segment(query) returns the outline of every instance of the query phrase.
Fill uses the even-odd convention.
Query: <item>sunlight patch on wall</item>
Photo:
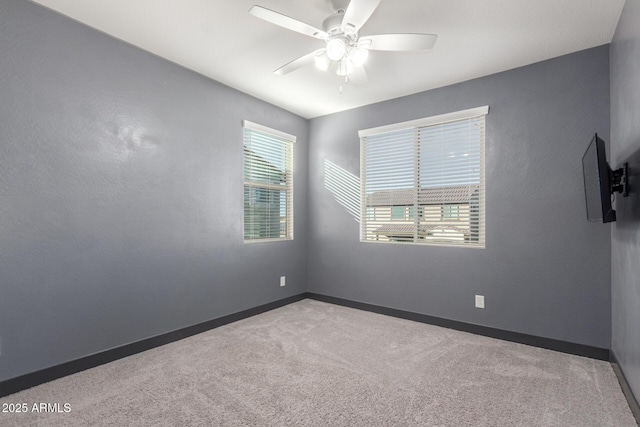
[[[324,165],[324,187],[331,192],[337,202],[344,207],[353,218],[360,223],[360,181],[359,177],[338,166],[325,158]]]

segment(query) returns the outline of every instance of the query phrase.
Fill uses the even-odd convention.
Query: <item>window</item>
[[[245,120],[243,125],[244,165],[244,241],[289,240],[293,239],[293,178],[292,174],[293,154],[293,147],[296,137]]]
[[[411,243],[476,247],[485,247],[485,182],[484,177],[485,117],[488,112],[488,106],[360,131],[361,147],[361,212],[367,213],[361,217],[361,241]]]

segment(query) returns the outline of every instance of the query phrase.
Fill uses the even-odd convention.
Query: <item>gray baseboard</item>
[[[391,316],[448,328],[499,339],[581,356],[600,360],[609,361],[610,355],[609,349],[602,348],[559,340],[531,335],[448,319],[381,306],[313,293],[307,293],[307,297],[312,299],[363,310]]]
[[[628,382],[620,365],[617,359],[613,350],[611,350],[610,355],[611,355],[610,360],[613,369],[619,382],[619,383],[631,410],[636,420],[636,422],[640,427],[640,406],[630,387]]]
[[[63,377],[101,365],[138,353],[176,341],[240,320],[293,303],[306,298],[307,294],[303,293],[225,316],[142,340],[129,344],[57,365],[6,380],[0,382],[0,398],[62,377]]]

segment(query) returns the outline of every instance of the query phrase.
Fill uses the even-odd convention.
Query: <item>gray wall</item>
[[[12,377],[300,293],[306,291],[306,209],[308,121],[215,82],[24,0],[1,0],[0,5],[0,299],[0,381]],[[295,242],[244,244],[242,229],[242,119],[254,121],[299,136],[295,149]],[[287,287],[279,288],[279,275],[287,275]]]
[[[612,349],[636,397],[640,399],[640,24],[640,0],[627,0],[611,46],[611,166],[615,168],[625,162],[629,162],[630,174],[630,194],[628,198],[617,197],[616,206],[618,219],[612,230]]]
[[[610,346],[610,225],[586,223],[580,158],[594,131],[609,139],[609,52],[606,46],[448,87],[307,121],[25,1],[3,0],[0,4],[0,368],[0,381],[104,350],[304,292],[309,291],[493,327],[606,348]],[[373,245],[358,242],[358,224],[324,186],[324,161],[329,160],[354,175],[359,175],[359,144],[356,130],[489,104],[487,120],[487,249]],[[242,243],[242,122],[243,118],[299,136],[295,149],[295,241],[269,244]],[[621,324],[634,321],[638,287],[631,287],[638,268],[629,261],[613,269],[614,283],[627,290],[614,305]],[[614,345],[632,378],[637,380],[638,340],[626,336],[634,332],[619,325]],[[616,159],[638,147],[638,132],[627,135],[633,124],[620,113]],[[622,83],[638,85],[626,63],[630,53],[612,61]],[[638,239],[618,238],[613,246],[637,257]],[[473,294],[486,295],[486,310],[473,309]],[[636,0],[624,13],[638,19]],[[287,287],[278,287],[278,276],[287,275]],[[617,50],[629,49],[618,34]]]
[[[609,136],[609,47],[602,46],[544,62],[451,86],[311,120],[310,137],[308,290],[312,292],[513,331],[605,348],[610,347],[610,225],[586,222],[581,158],[593,134],[597,132],[607,140]],[[353,175],[359,175],[359,130],[484,105],[490,105],[486,134],[487,230],[486,249],[384,245],[359,242],[357,223],[324,186],[323,164],[327,159]],[[474,309],[474,293],[486,297],[486,310]]]

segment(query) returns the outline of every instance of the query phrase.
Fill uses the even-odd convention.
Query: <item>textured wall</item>
[[[314,119],[310,125],[309,243],[308,289],[312,292],[535,335],[605,348],[610,347],[610,225],[587,223],[582,176],[581,158],[593,134],[597,132],[609,140],[609,47],[603,46],[452,86]],[[489,104],[486,135],[487,229],[486,249],[408,246],[359,243],[358,223],[325,187],[324,162],[333,162],[347,174],[359,175],[359,130]],[[486,297],[486,310],[474,309],[474,293]]]
[[[196,74],[23,0],[0,1],[0,236],[0,380],[5,379],[306,291],[306,178],[308,121]],[[243,118],[299,136],[295,149],[295,242],[244,244],[242,230],[242,122]],[[279,275],[287,275],[287,287],[279,288]]]
[[[640,397],[640,25],[640,0],[627,0],[611,46],[611,165],[614,169],[625,162],[629,162],[630,174],[630,195],[627,199],[617,195],[616,206],[618,219],[612,230],[612,348],[636,397]]]
[[[311,120],[311,125],[303,119],[210,80],[23,0],[0,1],[0,281],[0,381],[73,359],[303,292],[310,291],[515,331],[608,348],[610,337],[610,226],[585,222],[580,158],[594,131],[609,139],[608,47],[601,47],[465,83]],[[355,187],[344,180],[359,172],[359,148],[356,130],[483,105],[492,107],[487,119],[487,248],[483,250],[452,248],[384,246],[358,243],[358,223],[325,187],[325,159],[345,169],[334,176],[348,194]],[[297,135],[295,170],[295,241],[270,244],[242,244],[242,118]],[[627,339],[617,346],[629,372],[637,373],[638,353]],[[486,310],[473,309],[474,293],[486,295]],[[637,0],[625,11],[637,20]],[[615,159],[632,151],[614,146]],[[620,270],[632,274],[635,265],[629,260]],[[279,275],[287,275],[287,288],[278,287]],[[637,84],[629,70],[621,81]],[[619,50],[629,49],[618,34]],[[625,129],[633,127],[628,117],[622,121]],[[627,54],[617,67],[626,69]],[[623,246],[614,236],[614,248]],[[637,308],[640,303],[623,302]]]

